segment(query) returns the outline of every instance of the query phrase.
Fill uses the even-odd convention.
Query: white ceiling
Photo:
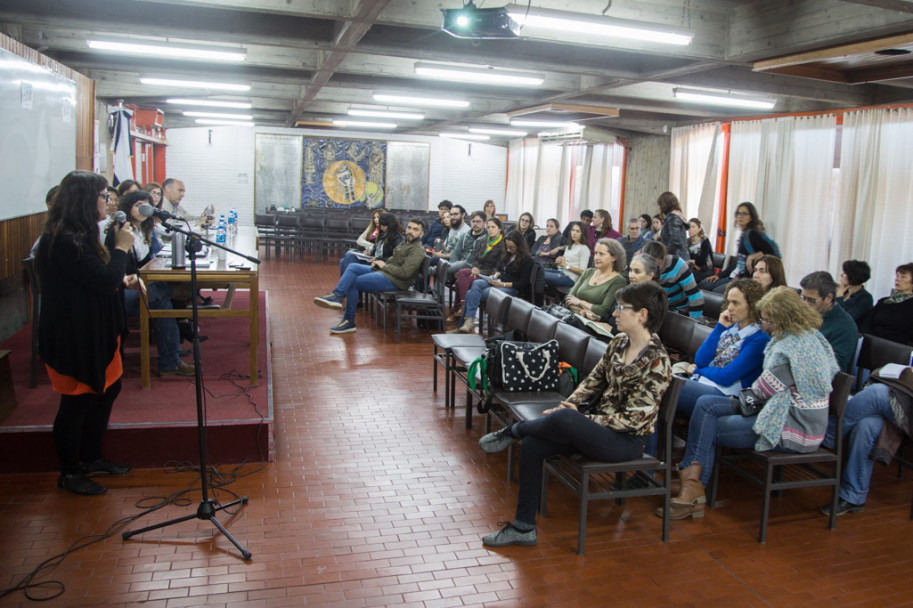
[[[913,1],[902,0],[532,0],[533,7],[640,20],[693,31],[694,41],[686,47],[602,40],[580,35],[557,34],[508,40],[458,40],[441,31],[441,8],[458,8],[463,1],[381,0],[5,0],[0,5],[0,31],[97,80],[96,96],[112,104],[119,100],[145,107],[160,107],[166,112],[166,127],[190,126],[194,123],[164,101],[168,97],[198,97],[251,102],[256,124],[292,126],[299,122],[322,122],[343,117],[349,108],[384,107],[395,111],[411,108],[378,104],[371,99],[374,91],[464,97],[472,102],[467,110],[427,109],[424,122],[400,125],[396,132],[430,134],[488,124],[506,125],[507,113],[544,104],[589,105],[620,109],[617,118],[568,113],[562,119],[577,118],[623,136],[660,133],[671,126],[757,113],[682,103],[673,99],[672,88],[682,86],[764,94],[778,99],[773,113],[813,111],[913,101],[913,67],[893,71],[892,80],[854,84],[752,71],[753,62],[913,31]],[[247,60],[240,65],[118,56],[88,49],[86,42],[90,37],[126,36],[136,41],[207,43],[246,48]],[[545,85],[535,88],[470,85],[422,79],[413,72],[418,60],[495,66],[544,73]],[[211,95],[206,92],[141,85],[138,78],[149,75],[201,80],[223,80],[249,82],[253,90],[241,95]],[[496,7],[508,2],[479,1],[479,7]]]

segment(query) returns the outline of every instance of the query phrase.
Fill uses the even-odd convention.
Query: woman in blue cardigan
[[[725,294],[726,305],[713,331],[700,347],[695,356],[695,363],[689,366],[690,380],[682,389],[675,415],[690,418],[698,398],[705,395],[725,396],[737,395],[742,388],[749,387],[761,373],[764,349],[771,337],[761,330],[756,304],[766,292],[759,282],[751,279],[736,279],[727,284]]]

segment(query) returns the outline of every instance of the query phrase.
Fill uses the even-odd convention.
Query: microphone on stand
[[[139,206],[138,211],[143,217],[154,217],[161,220],[169,220],[173,219],[178,220],[183,220],[180,217],[166,211],[158,209],[148,204],[144,203]]]

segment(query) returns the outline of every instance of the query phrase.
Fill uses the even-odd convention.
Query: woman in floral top
[[[518,502],[515,519],[499,531],[483,537],[485,546],[533,545],[537,543],[535,517],[541,489],[543,460],[551,456],[578,452],[592,459],[613,462],[629,460],[643,454],[647,437],[653,433],[661,399],[671,380],[670,360],[655,332],[659,329],[668,306],[664,290],[654,282],[627,286],[617,292],[614,314],[619,332],[610,344],[600,362],[567,399],[538,419],[523,421],[482,437],[479,442],[480,448],[489,454],[500,451],[517,441],[522,441]],[[578,412],[578,406],[586,402],[593,403],[586,413]]]

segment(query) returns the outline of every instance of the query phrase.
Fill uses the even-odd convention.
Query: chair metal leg
[[[764,495],[759,536],[759,543],[766,543],[766,536],[770,505],[771,491],[770,487],[773,480],[774,467],[769,462],[766,466],[765,477]]]
[[[472,418],[473,396],[472,392],[467,386],[466,395],[466,429],[472,429]]]
[[[584,555],[585,551],[586,530],[587,512],[589,496],[589,473],[583,473],[581,480],[581,491],[578,520],[578,544],[577,551],[578,555]]]
[[[436,393],[438,385],[438,349],[436,344],[433,344],[433,358],[432,362],[433,366],[433,392]]]

